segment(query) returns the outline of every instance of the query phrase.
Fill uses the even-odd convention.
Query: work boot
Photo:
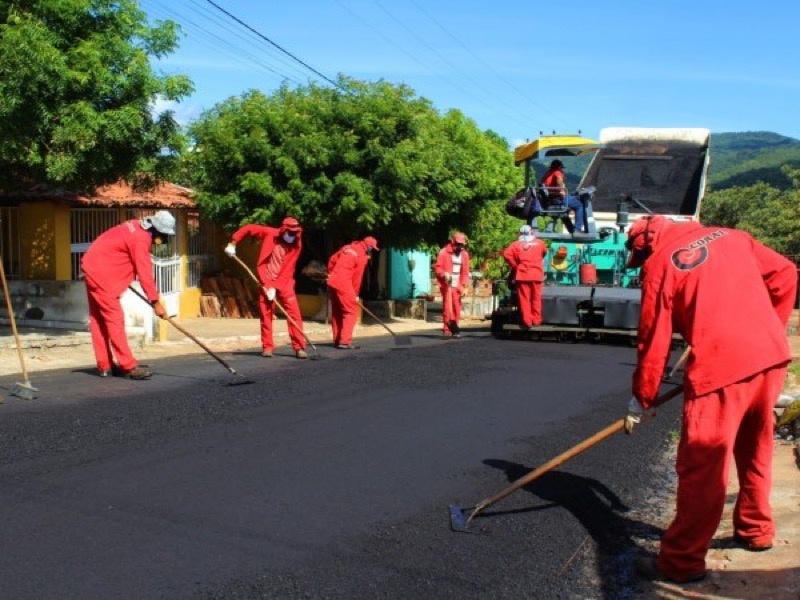
[[[112,369],[102,370],[98,368],[97,370],[97,374],[99,377],[106,378],[111,376],[112,374]]]
[[[337,344],[336,347],[338,349],[348,350],[357,349],[360,347],[354,344]]]
[[[304,349],[299,349],[297,350],[296,351],[296,358],[299,359],[307,359],[308,355]]]
[[[273,351],[271,350],[264,350],[261,352],[261,356],[267,358],[272,358],[273,356]]]
[[[739,545],[752,552],[761,552],[766,551],[772,549],[773,545],[771,541],[756,543],[752,541],[746,539],[742,537],[737,534],[734,534],[733,538],[735,542]]]
[[[706,571],[701,572],[688,575],[684,578],[674,579],[667,576],[662,572],[658,566],[656,558],[651,556],[643,556],[636,559],[635,564],[638,574],[642,577],[652,581],[665,581],[677,583],[692,583],[702,581],[706,576]]]
[[[121,373],[121,377],[128,379],[137,380],[142,380],[147,379],[151,377],[153,373],[148,369],[146,369],[141,366],[138,366],[130,370]]]

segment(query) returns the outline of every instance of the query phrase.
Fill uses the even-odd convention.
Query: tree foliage
[[[474,238],[487,205],[499,205],[519,186],[519,176],[505,140],[490,132],[482,132],[458,110],[439,114],[427,99],[415,97],[410,88],[381,81],[364,83],[340,76],[337,88],[285,86],[270,96],[255,90],[227,100],[203,115],[190,128],[196,146],[188,159],[200,206],[218,221],[234,227],[247,222],[274,223],[287,214],[297,216],[310,228],[327,232],[330,246],[370,233],[377,235],[383,244],[404,249],[445,242],[451,230],[462,229]],[[509,221],[494,211],[490,218]]]
[[[701,209],[701,221],[707,225],[716,225],[741,229],[749,232],[757,239],[784,255],[800,255],[800,170],[783,167],[783,174],[792,184],[792,189],[783,191],[763,182],[745,187],[736,187],[709,193],[705,197]]]
[[[135,0],[0,0],[0,185],[7,189],[18,183],[42,182],[83,189],[142,172],[158,177],[171,161],[168,149],[175,150],[180,142],[179,130],[170,112],[154,117],[152,107],[157,96],[176,101],[191,91],[191,84],[185,76],[159,76],[152,70],[149,57],[162,57],[176,48],[178,27],[169,21],[150,26]]]

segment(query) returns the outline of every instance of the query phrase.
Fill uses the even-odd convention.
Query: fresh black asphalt
[[[100,379],[87,370],[59,370],[36,375],[41,397],[28,403],[13,397],[0,407],[0,596],[13,599],[215,598],[627,598],[636,594],[632,563],[638,545],[658,537],[658,496],[665,488],[663,452],[678,423],[679,400],[661,410],[656,421],[640,427],[633,436],[616,435],[488,509],[473,525],[479,535],[450,531],[448,504],[471,506],[623,416],[636,352],[629,346],[494,340],[482,331],[451,342],[418,335],[410,348],[396,348],[387,337],[372,339],[359,351],[342,351],[320,344],[323,360],[298,361],[286,350],[269,361],[250,351],[224,355],[253,385],[227,386],[237,379],[206,355],[159,360],[152,381]],[[3,377],[0,389],[14,382]]]

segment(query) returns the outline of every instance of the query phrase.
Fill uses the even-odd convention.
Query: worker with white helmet
[[[166,316],[153,275],[151,245],[164,243],[167,237],[175,234],[175,218],[169,211],[163,210],[153,215],[138,219],[131,220],[107,230],[94,241],[82,259],[82,269],[85,276],[89,307],[89,326],[99,376],[106,377],[112,374],[135,380],[147,379],[152,375],[152,371],[139,366],[130,349],[125,331],[123,310],[119,299],[134,279],[138,279],[145,295],[150,302],[156,315],[162,318]]]
[[[547,248],[543,242],[535,237],[533,230],[529,225],[523,225],[519,230],[518,240],[513,242],[503,250],[502,255],[512,270],[511,278],[516,287],[521,327],[528,328],[542,324],[542,287],[544,279],[543,259],[547,252]]]
[[[466,250],[467,240],[465,233],[457,232],[451,238],[450,242],[440,250],[434,268],[443,298],[443,337],[460,337],[460,330],[458,326],[461,310],[461,297],[465,292],[470,279],[469,255]]]

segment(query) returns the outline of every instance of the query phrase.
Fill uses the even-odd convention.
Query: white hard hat
[[[144,229],[155,228],[160,233],[167,235],[175,235],[175,231],[176,221],[174,216],[169,211],[161,210],[155,214],[144,218],[141,222]]]

